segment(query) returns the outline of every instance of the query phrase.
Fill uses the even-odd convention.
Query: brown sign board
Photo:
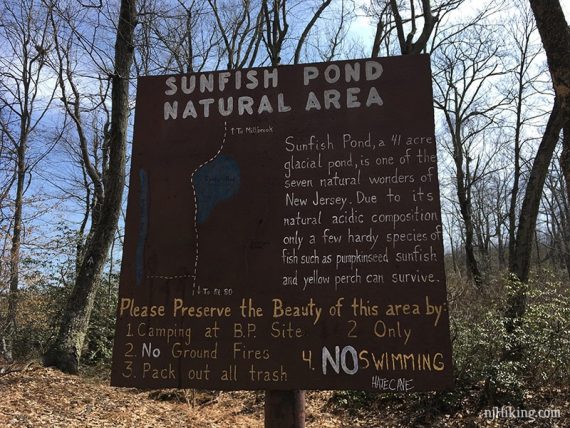
[[[269,389],[357,389],[394,392],[437,390],[452,388],[453,380],[446,293],[429,56],[422,55],[139,78],[138,85],[125,238],[111,384],[144,388]]]

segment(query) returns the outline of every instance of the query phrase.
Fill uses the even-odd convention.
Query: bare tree
[[[374,17],[377,21],[376,29],[371,56],[375,57],[379,56],[383,45],[386,55],[392,55],[395,50],[392,45],[395,39],[401,55],[412,54],[417,54],[428,51],[428,41],[433,40],[446,16],[460,6],[465,0],[446,0],[442,1],[420,0],[407,0],[403,1],[393,0],[374,0],[369,8],[364,8],[367,14]],[[458,25],[459,33],[469,25],[462,23]],[[435,48],[432,42],[431,51]]]
[[[252,66],[256,60],[261,40],[262,25],[264,17],[263,6],[257,9],[253,7],[250,0],[243,0],[234,4],[221,7],[217,0],[207,0],[214,16],[216,25],[223,43],[224,51],[227,61],[227,69],[234,69]]]
[[[262,31],[263,41],[266,48],[270,63],[273,67],[281,64],[282,58],[281,59],[283,45],[289,29],[287,4],[287,0],[271,0],[271,6],[269,6],[269,0],[262,0],[261,7],[264,20],[264,30]]]
[[[418,17],[416,13],[416,8],[414,0],[409,1],[409,7],[410,15],[409,20],[411,29],[406,36],[404,29],[404,22],[399,10],[401,6],[399,6],[396,0],[390,0],[390,5],[396,28],[400,50],[403,55],[408,54],[419,54],[424,50],[435,26],[436,21],[432,13],[430,0],[421,0],[422,10],[423,26],[420,34],[416,41],[414,41],[417,31],[417,23]]]
[[[564,131],[563,148],[561,159],[562,170],[566,180],[568,193],[570,190],[570,145],[570,29],[566,20],[559,0],[548,1],[544,0],[529,0],[544,47],[555,93],[556,99],[559,103],[561,118],[561,127]]]
[[[455,182],[457,198],[464,226],[466,261],[468,271],[478,287],[482,285],[482,274],[475,254],[472,192],[476,183],[489,173],[493,156],[484,156],[481,150],[482,138],[494,125],[501,107],[506,103],[506,99],[500,96],[491,101],[487,95],[493,88],[493,79],[505,73],[501,61],[501,47],[488,28],[481,25],[479,28],[470,28],[457,39],[451,39],[438,50],[434,59],[435,63],[434,80],[435,84],[434,105],[442,112],[449,137],[449,150],[455,165]]]
[[[555,94],[554,103],[532,166],[520,212],[514,254],[510,261],[510,270],[522,284],[527,282],[529,276],[532,246],[541,199],[548,169],[562,130],[570,129],[570,33],[559,1],[529,0],[546,54]],[[506,315],[509,320],[507,330],[512,334],[526,310],[527,291],[524,286],[518,286],[508,301]],[[561,159],[562,169],[565,176],[567,189],[570,176],[568,138],[564,138]]]
[[[321,19],[318,27],[318,31],[314,31],[314,36],[307,41],[303,49],[307,57],[312,51],[317,61],[326,62],[344,58],[365,57],[367,54],[363,49],[360,42],[353,38],[350,32],[351,24],[356,16],[356,6],[353,0],[341,0],[340,3],[335,5],[327,10],[327,15]]]
[[[555,258],[567,271],[570,277],[570,203],[568,200],[565,185],[565,180],[559,166],[554,163],[545,183],[547,194],[543,199],[545,222],[551,246],[550,250],[554,254]]]
[[[210,5],[206,0],[194,0],[187,2],[180,0],[173,1],[155,0],[143,0],[139,6],[139,21],[135,35],[136,54],[134,60],[134,66],[137,75],[146,75],[154,73],[182,73],[199,71],[208,65],[215,69],[219,65],[221,58],[217,58],[215,54],[219,48],[222,41],[219,29]]]
[[[29,147],[33,138],[46,114],[55,94],[45,83],[46,59],[51,48],[48,36],[48,10],[37,0],[24,0],[18,3],[6,2],[0,12],[0,33],[3,40],[3,54],[0,61],[0,107],[2,111],[0,118],[0,127],[2,134],[2,144],[10,144],[13,155],[14,168],[8,186],[2,194],[4,199],[14,182],[15,190],[13,216],[11,220],[11,241],[9,263],[9,291],[7,319],[4,329],[4,352],[7,359],[12,359],[12,343],[16,328],[16,321],[20,275],[20,259],[22,240],[24,197],[27,177],[37,162],[29,157]],[[38,157],[43,158],[50,148]]]
[[[521,189],[521,180],[523,172],[523,160],[522,155],[523,145],[529,140],[525,135],[525,128],[529,122],[536,118],[536,113],[529,114],[530,97],[536,94],[536,88],[537,80],[541,74],[541,70],[535,72],[532,68],[541,50],[532,42],[536,29],[530,8],[518,0],[515,4],[518,11],[509,27],[509,32],[512,36],[513,55],[515,63],[512,75],[513,81],[509,83],[511,88],[515,88],[512,110],[514,117],[513,131],[512,174],[512,185],[511,189],[508,215],[509,221],[508,225],[509,237],[509,265],[511,266],[515,263],[513,259],[516,255],[516,234],[518,222],[519,196]]]
[[[136,0],[122,0],[119,14],[115,48],[114,69],[112,77],[111,116],[108,139],[108,167],[106,177],[98,177],[95,171],[90,171],[90,175],[104,183],[105,187],[97,213],[92,214],[93,222],[89,238],[86,244],[83,259],[63,316],[57,337],[43,359],[46,365],[53,365],[66,372],[76,373],[94,301],[98,281],[116,231],[120,211],[125,180],[126,134],[129,110],[128,106],[129,96],[129,77],[134,51],[133,39],[136,22]]]
[[[330,5],[332,0],[323,0],[316,10],[312,17],[307,24],[301,34],[297,43],[295,50],[293,63],[297,65],[300,61],[301,52],[305,42],[311,30],[326,8]],[[341,10],[340,21],[338,28],[339,33],[344,27],[343,23],[345,16],[344,11]],[[344,10],[344,1],[342,1],[342,7]]]

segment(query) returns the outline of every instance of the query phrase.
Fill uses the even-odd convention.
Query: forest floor
[[[21,370],[0,375],[0,427],[190,427],[194,428],[239,427],[263,427],[263,392],[211,392],[187,390],[146,391],[110,387],[105,377],[89,375],[75,376],[67,375],[53,369],[33,366]],[[414,402],[409,398],[393,396],[389,399],[379,399],[358,408],[347,409],[347,404],[329,391],[308,392],[306,413],[307,427],[510,427],[530,426],[551,427],[570,427],[570,388],[565,390],[537,391],[531,399],[534,408],[551,409],[561,409],[561,418],[538,419],[534,421],[515,419],[487,419],[477,404],[477,393],[463,401],[459,409],[450,414],[436,408],[430,409],[430,401]]]

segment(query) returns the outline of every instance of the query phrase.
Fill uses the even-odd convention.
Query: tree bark
[[[559,137],[562,124],[562,117],[559,100],[556,99],[545,130],[542,140],[535,157],[522,204],[516,238],[515,253],[510,262],[509,270],[516,277],[516,281],[513,285],[514,289],[508,299],[505,315],[506,319],[506,331],[510,334],[514,333],[522,317],[525,313],[527,304],[527,295],[525,283],[528,281],[530,266],[533,239],[535,232],[537,218],[545,180],[548,173],[548,169]],[[505,353],[505,358],[509,360],[517,359],[519,355],[519,347],[514,345],[513,350]]]
[[[423,15],[423,27],[420,35],[415,43],[413,41],[416,31],[416,21],[417,17],[415,12],[414,1],[410,2],[411,17],[410,18],[412,30],[406,36],[404,30],[404,22],[399,11],[400,7],[396,0],[390,0],[390,5],[394,19],[394,23],[396,27],[399,44],[402,55],[412,55],[419,54],[424,51],[434,28],[436,22],[431,10],[431,0],[421,0]]]
[[[570,203],[570,123],[567,119],[563,131],[563,138],[562,142],[563,146],[560,158],[560,164],[561,170],[564,176],[565,186],[567,199]]]
[[[526,309],[527,294],[524,283],[528,282],[532,249],[532,245],[540,203],[549,166],[562,129],[567,127],[570,115],[570,32],[566,23],[562,9],[558,0],[529,0],[545,50],[555,93],[555,101],[540,145],[536,154],[522,204],[513,252],[509,262],[509,270],[517,279],[514,289],[508,300],[505,314],[507,319],[506,328],[508,333],[513,333]],[[563,150],[562,163],[563,171],[566,177],[565,164],[566,154]]]
[[[65,310],[56,340],[44,357],[44,363],[70,373],[77,373],[84,341],[87,331],[100,275],[105,262],[117,227],[125,182],[126,134],[128,122],[129,74],[133,58],[133,38],[136,21],[136,0],[122,0],[121,4],[115,48],[115,70],[112,79],[112,100],[109,165],[105,181],[105,194],[100,206],[99,220],[93,224],[90,238],[86,244],[85,251],[79,272]]]
[[[298,64],[300,60],[301,51],[306,38],[314,25],[319,18],[323,12],[330,4],[332,0],[324,0],[311,19],[303,31],[300,37],[295,50],[294,59],[294,64]]]
[[[523,87],[524,71],[526,58],[527,44],[521,54],[521,60],[518,72],[518,90],[516,102],[516,118],[514,142],[514,160],[513,183],[508,215],[509,222],[508,226],[509,238],[509,261],[512,265],[516,249],[516,212],[519,189],[519,184],[521,172],[521,167],[520,163],[521,159],[520,153],[521,149],[522,108],[523,104]]]
[[[458,199],[460,211],[465,227],[465,247],[467,274],[474,282],[477,288],[482,287],[482,275],[478,265],[474,249],[474,229],[472,216],[471,191],[471,184],[467,184],[463,166],[464,162],[463,145],[460,140],[461,130],[461,123],[455,123],[455,128],[453,137],[453,143],[454,147],[453,156],[456,168],[456,191]]]
[[[19,276],[21,241],[22,217],[23,204],[24,186],[26,169],[27,133],[28,112],[24,111],[21,117],[21,137],[17,148],[16,171],[16,186],[15,209],[13,221],[12,238],[10,253],[10,262],[8,308],[7,318],[6,339],[4,353],[4,357],[9,361],[13,361],[13,351],[14,339],[17,329],[17,320],[16,320],[18,301],[19,287]]]
[[[563,119],[561,112],[560,103],[558,99],[556,99],[551,113],[540,145],[537,151],[527,185],[520,213],[516,239],[515,251],[514,255],[510,261],[510,272],[514,274],[520,282],[525,282],[528,280],[533,239],[538,213],[544,185],[549,166],[559,137]]]
[[[570,33],[562,9],[558,0],[529,0],[544,47],[555,93],[555,102],[534,161],[521,208],[514,252],[513,256],[510,260],[510,271],[522,284],[528,281],[533,238],[544,184],[551,160],[562,129],[566,129],[569,125],[570,115]],[[523,316],[526,310],[526,288],[518,285],[507,303],[506,315],[509,320],[507,324],[507,331],[512,333],[517,323],[516,320]],[[567,178],[570,174],[565,168],[570,167],[566,161],[568,154],[563,152],[563,173]]]
[[[570,280],[570,206],[569,208],[570,200],[570,127],[567,123],[563,131],[563,138],[562,142],[563,146],[559,161],[561,170],[564,177],[563,181],[565,190],[560,195],[558,205],[562,215],[560,215],[560,226],[561,234],[560,244],[563,261],[569,278]]]
[[[567,195],[570,196],[570,144],[569,140],[570,126],[570,29],[567,23],[562,9],[559,0],[529,0],[536,21],[546,55],[556,97],[559,101],[562,118],[562,129],[564,129],[564,135],[561,165],[566,184]]]

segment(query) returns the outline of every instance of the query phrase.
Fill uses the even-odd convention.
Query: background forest
[[[131,131],[137,76],[193,72],[429,52],[431,57],[449,297],[457,389],[452,393],[421,396],[418,400],[449,408],[461,406],[462,397],[475,391],[482,403],[521,402],[532,389],[566,387],[570,376],[570,198],[570,32],[563,12],[570,13],[569,1],[485,0],[122,0],[0,0],[0,351],[5,361],[45,358],[46,362],[71,373],[90,365],[107,366],[111,356],[124,221]],[[337,393],[338,402],[353,405],[377,399],[369,393]]]

